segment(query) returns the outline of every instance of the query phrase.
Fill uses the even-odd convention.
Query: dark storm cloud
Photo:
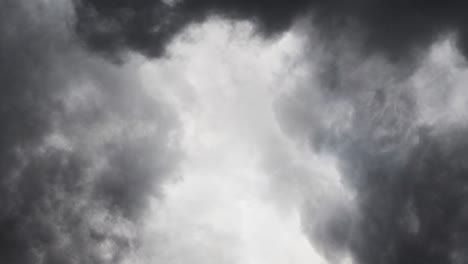
[[[328,152],[338,157],[345,184],[356,193],[356,211],[351,210],[343,201],[334,201],[325,207],[323,216],[318,216],[314,210],[304,209],[304,227],[313,241],[321,246],[326,255],[331,256],[339,252],[350,251],[358,264],[386,263],[465,263],[467,259],[468,233],[466,200],[467,146],[466,129],[445,128],[442,133],[433,127],[424,127],[414,122],[418,119],[416,95],[407,81],[410,73],[392,66],[381,67],[389,62],[415,62],[434,42],[451,34],[456,35],[456,45],[464,56],[468,55],[468,30],[465,12],[468,7],[467,1],[380,0],[366,0],[350,1],[340,0],[322,1],[318,0],[302,1],[184,0],[170,3],[159,1],[121,1],[83,0],[76,3],[78,18],[76,29],[88,47],[95,51],[114,57],[126,51],[137,51],[149,56],[161,56],[167,44],[180,30],[190,24],[201,21],[213,14],[231,19],[245,19],[254,22],[260,32],[268,36],[288,29],[297,17],[311,15],[313,20],[311,32],[318,30],[321,41],[327,43],[325,59],[319,62],[321,69],[318,73],[321,89],[317,94],[316,88],[305,85],[284,101],[279,110],[283,128],[296,135],[305,135],[315,150]],[[372,60],[376,58],[381,62],[367,63],[362,61],[362,53]],[[350,54],[360,54],[348,61]]]
[[[201,21],[211,14],[254,21],[260,31],[268,35],[286,30],[298,16],[310,13],[323,36],[332,39],[343,32],[353,35],[367,53],[380,53],[391,59],[399,60],[416,55],[444,33],[456,32],[461,52],[467,53],[468,30],[464,15],[467,5],[464,1],[300,1],[187,0],[182,2],[103,0],[74,1],[75,18],[66,5],[55,10],[54,5],[43,2],[0,0],[0,74],[2,95],[0,99],[0,173],[0,261],[7,263],[115,263],[138,242],[131,232],[138,226],[142,209],[176,162],[177,154],[169,145],[171,134],[176,125],[171,115],[161,102],[152,100],[124,70],[90,57],[76,46],[75,35],[68,31],[73,28],[89,49],[113,58],[126,51],[136,51],[149,56],[161,56],[172,37],[189,24]],[[392,77],[402,78],[400,73],[391,67],[373,70],[373,63],[363,68],[359,59],[353,60],[343,68],[339,61],[348,52],[342,52],[323,64],[320,102],[308,86],[302,88],[282,105],[284,128],[303,132],[317,150],[330,152],[339,157],[344,180],[357,194],[357,212],[351,212],[338,201],[320,227],[306,227],[312,240],[334,250],[350,250],[358,263],[463,263],[467,261],[467,249],[466,166],[468,143],[465,129],[441,131],[415,125],[416,114],[414,94]],[[314,217],[305,211],[305,223]],[[352,117],[344,117],[349,109],[353,111]],[[340,50],[331,46],[330,53]],[[328,125],[333,117],[337,124]]]
[[[166,177],[176,160],[176,152],[168,146],[169,138],[176,125],[169,110],[161,103],[148,97],[127,70],[113,67],[106,62],[95,60],[79,49],[70,30],[73,24],[72,7],[65,2],[17,1],[0,1],[0,78],[1,82],[0,115],[0,262],[5,263],[118,263],[127,251],[136,246],[136,235],[141,209],[152,195],[157,195],[158,184]]]
[[[280,32],[290,27],[296,18],[308,14],[313,14],[315,24],[328,39],[343,31],[352,31],[356,40],[362,44],[364,53],[383,53],[389,58],[396,61],[409,60],[420,53],[443,34],[455,32],[459,38],[458,45],[464,53],[468,52],[468,27],[464,10],[468,8],[466,1],[416,0],[382,0],[360,0],[356,1],[336,0],[327,1],[315,0],[267,1],[229,0],[184,0],[178,1],[138,0],[134,1],[124,0],[83,0],[75,2],[78,15],[77,30],[90,48],[114,57],[120,51],[134,50],[150,56],[158,56],[162,54],[167,43],[183,28],[189,24],[200,21],[211,15],[218,15],[233,19],[244,19],[253,21],[258,27],[259,31],[268,35]]]
[[[353,199],[326,203],[318,210],[306,204],[303,213],[304,229],[323,253],[333,261],[349,252],[354,258],[355,263],[367,264],[379,263],[465,263],[468,259],[467,250],[468,242],[467,209],[467,163],[468,147],[467,129],[462,123],[449,126],[443,123],[428,124],[420,120],[420,109],[427,107],[419,98],[411,80],[397,66],[388,64],[386,60],[376,57],[364,60],[346,45],[339,44],[320,55],[312,55],[315,60],[321,62],[311,81],[296,89],[294,93],[279,99],[277,109],[283,129],[292,135],[306,139],[315,151],[331,154],[338,158],[342,181],[354,195]],[[453,89],[441,84],[439,89]]]
[[[206,1],[202,0],[188,1],[173,1],[172,5],[169,1],[149,0],[128,1],[124,0],[113,1],[100,0],[93,0],[89,1],[76,1],[76,7],[78,16],[77,31],[84,39],[90,48],[111,56],[122,51],[134,50],[149,56],[159,56],[163,54],[165,47],[172,38],[187,25],[203,21],[208,15],[220,15],[235,19],[250,19],[255,20],[262,31],[266,33],[274,33],[288,28],[296,16],[304,11],[303,7],[307,7],[307,1],[301,0],[294,0],[286,2],[270,1]]]
[[[468,213],[466,189],[468,185],[466,176],[467,144],[466,129],[441,135],[432,135],[422,130],[417,135],[420,141],[408,154],[407,160],[401,161],[393,161],[391,156],[372,156],[372,153],[357,153],[353,151],[347,155],[353,155],[357,158],[348,158],[349,163],[362,164],[360,169],[354,168],[357,179],[353,179],[359,194],[360,218],[353,230],[348,242],[357,261],[361,263],[463,263],[467,261],[468,231],[467,221]]]

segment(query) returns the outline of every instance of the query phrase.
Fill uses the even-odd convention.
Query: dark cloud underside
[[[120,51],[134,50],[150,56],[162,55],[165,47],[172,37],[187,25],[204,19],[210,15],[218,15],[234,19],[244,19],[252,21],[258,26],[259,31],[268,34],[277,33],[289,28],[297,17],[311,13],[315,19],[315,25],[326,35],[337,33],[352,28],[358,41],[362,43],[366,53],[382,53],[392,60],[405,60],[418,54],[443,34],[455,32],[459,37],[458,45],[465,54],[468,46],[466,42],[468,31],[465,14],[468,4],[464,1],[446,1],[400,0],[392,1],[360,0],[356,1],[334,0],[330,1],[308,0],[274,1],[196,0],[175,1],[171,4],[156,0],[143,0],[133,1],[84,0],[76,2],[78,14],[77,30],[91,48],[108,55],[116,55]]]

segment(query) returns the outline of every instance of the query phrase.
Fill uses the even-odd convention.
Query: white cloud
[[[468,121],[467,117],[468,111],[468,94],[465,88],[468,80],[468,71],[462,61],[464,60],[460,53],[454,45],[454,39],[450,37],[434,44],[427,57],[423,60],[422,65],[412,77],[411,82],[415,89],[415,93],[417,100],[417,105],[419,112],[419,122],[424,125],[435,126],[446,128],[450,128],[454,126],[466,126]]]
[[[300,53],[302,41],[292,33],[287,33],[278,40],[266,41],[254,36],[250,25],[246,23],[235,23],[214,19],[197,27],[193,27],[180,36],[170,48],[171,57],[145,63],[140,69],[144,86],[156,97],[166,98],[179,112],[184,130],[182,144],[186,157],[180,170],[180,179],[166,186],[164,202],[154,202],[153,215],[148,218],[148,228],[146,257],[168,263],[203,263],[280,264],[324,263],[302,230],[301,209],[305,200],[318,198],[308,188],[316,190],[322,186],[333,185],[332,192],[339,186],[339,176],[332,159],[315,155],[306,148],[301,149],[298,144],[283,134],[277,122],[273,106],[277,96],[295,82],[286,79],[294,73],[295,59]]]

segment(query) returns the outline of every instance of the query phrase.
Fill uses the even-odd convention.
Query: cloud
[[[2,128],[0,135],[1,174],[0,179],[0,258],[6,263],[116,263],[137,245],[141,210],[150,197],[159,197],[159,184],[167,178],[178,159],[177,146],[170,143],[172,137],[176,136],[177,123],[169,107],[161,100],[149,99],[135,78],[135,70],[130,67],[117,67],[92,56],[77,45],[71,29],[74,18],[71,3],[58,2],[2,1],[1,6],[0,46],[2,91],[0,102],[0,121]]]
[[[333,40],[336,36],[348,32],[360,46],[362,54],[383,54],[394,62],[411,62],[422,54],[433,43],[448,33],[455,33],[457,37],[457,45],[464,55],[467,51],[467,34],[466,21],[463,10],[468,7],[463,1],[422,1],[418,0],[404,1],[379,1],[365,0],[351,3],[344,0],[323,1],[319,0],[268,1],[198,0],[172,1],[144,0],[133,1],[83,0],[74,2],[78,14],[77,31],[91,49],[114,58],[127,51],[137,51],[149,56],[163,56],[167,44],[187,25],[204,21],[207,17],[215,15],[231,19],[249,20],[257,25],[258,31],[268,36],[285,31],[299,18],[311,14],[314,22],[312,27],[319,29],[325,39]]]
[[[277,42],[266,41],[258,37],[252,37],[252,25],[248,23],[234,23],[220,19],[213,19],[201,25],[192,27],[175,40],[169,50],[169,58],[148,61],[142,69],[143,82],[152,90],[157,82],[173,89],[163,90],[180,111],[182,126],[182,148],[186,157],[181,165],[182,180],[165,186],[165,199],[161,204],[155,203],[154,216],[147,219],[151,231],[147,232],[144,252],[149,260],[166,263],[192,262],[203,263],[323,263],[301,229],[301,218],[297,208],[303,199],[296,194],[302,183],[304,191],[318,181],[308,175],[293,175],[307,164],[307,171],[320,162],[311,164],[307,158],[297,161],[299,154],[295,156],[287,138],[283,136],[277,125],[272,108],[272,100],[279,91],[278,81],[284,79],[284,62],[296,53],[300,44],[298,38],[287,34]],[[244,70],[249,64],[249,71]]]
[[[332,261],[342,257],[341,252],[349,252],[356,263],[461,263],[466,261],[466,222],[465,190],[467,183],[463,176],[467,172],[463,161],[466,157],[466,120],[461,114],[465,108],[456,107],[456,101],[464,102],[466,95],[459,88],[465,77],[465,70],[458,65],[459,57],[454,49],[452,38],[432,46],[429,55],[412,75],[403,74],[397,66],[378,56],[370,57],[363,61],[359,54],[343,45],[333,51],[338,52],[339,56],[317,49],[311,52],[312,59],[304,59],[311,74],[290,93],[278,99],[277,110],[283,129],[298,141],[304,142],[320,153],[327,153],[337,157],[342,181],[355,195],[351,204],[347,200],[333,199],[318,212],[314,206],[306,206],[304,212],[304,227],[310,238]],[[430,82],[429,74],[437,74],[438,83]],[[440,96],[442,90],[450,93]],[[328,56],[333,57],[330,63]]]
[[[284,263],[290,257],[300,262],[319,259],[303,238],[302,230],[330,262],[353,258],[358,263],[466,263],[466,164],[466,93],[462,90],[466,72],[458,66],[466,52],[465,4],[457,1],[360,1],[351,5],[345,1],[235,1],[225,0],[161,1],[83,0],[74,2],[30,1],[5,1],[1,3],[0,48],[2,91],[0,102],[0,122],[4,125],[0,137],[0,258],[8,263],[112,263],[142,261],[139,249],[147,250],[149,259],[210,261],[231,263],[239,260],[272,259],[267,250],[276,247],[274,260]],[[288,29],[302,16],[308,17],[293,30],[310,39],[291,64],[273,54],[264,53],[262,44],[249,53],[214,38],[210,49],[188,50],[186,56],[193,58],[188,76],[179,77],[183,64],[156,76],[176,86],[174,93],[165,91],[164,83],[154,80],[157,92],[150,92],[139,80],[138,52],[147,57],[161,57],[176,36],[188,37],[183,30],[212,16],[233,20],[248,20],[263,36],[273,36]],[[147,209],[163,195],[162,186],[178,166],[181,156],[179,142],[189,159],[182,172],[196,176],[168,190],[168,202],[163,204],[156,233],[146,234]],[[239,223],[231,219],[241,215],[255,216],[244,229],[247,239],[234,232]],[[96,56],[96,52],[124,63],[118,66]],[[432,44],[447,36],[454,37],[441,48]],[[247,192],[252,207],[238,202]],[[412,62],[409,72],[397,62]],[[220,223],[233,224],[232,231],[216,225]],[[291,244],[298,247],[289,247],[286,256],[277,252]],[[197,245],[214,255],[205,256]],[[248,163],[248,173],[238,169]],[[277,232],[283,226],[292,232]],[[199,222],[187,223],[190,216]],[[209,61],[214,60],[227,56],[226,61]],[[203,211],[187,210],[193,206]],[[260,227],[257,234],[252,226]]]

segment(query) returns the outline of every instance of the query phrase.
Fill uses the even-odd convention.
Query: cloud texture
[[[191,203],[178,202],[170,195],[165,206],[187,205],[175,213],[162,206],[167,218],[176,220],[150,239],[143,226],[151,200],[162,198],[162,186],[177,169],[184,153],[193,164],[184,176],[197,173],[208,178],[191,178],[195,190],[185,190],[206,203],[213,200],[202,196],[202,190],[226,198],[218,203],[230,209],[232,199],[242,199],[242,185],[225,196],[212,190],[220,186],[240,184],[233,167],[241,167],[249,147],[254,146],[256,158],[250,168],[260,175],[269,189],[261,199],[254,195],[260,209],[269,198],[283,211],[298,211],[302,231],[331,264],[348,258],[359,264],[390,263],[467,263],[468,209],[466,205],[468,142],[466,135],[467,93],[463,90],[467,72],[462,66],[468,50],[464,1],[306,1],[183,0],[179,1],[119,0],[31,1],[0,0],[0,75],[2,82],[0,105],[0,259],[6,263],[130,263],[141,247],[149,251],[157,243],[157,259],[172,261],[196,258],[201,262],[212,258],[201,253],[185,233],[199,228],[186,221]],[[280,67],[283,79],[257,74],[260,81],[245,72],[245,65],[227,69],[244,73],[252,91],[235,87],[249,85],[227,75],[215,63],[202,63],[213,52],[196,50],[186,56],[198,58],[199,67],[188,67],[196,76],[181,76],[180,81],[187,89],[172,94],[159,88],[149,93],[139,78],[139,61],[166,56],[167,47],[190,26],[198,25],[213,17],[231,21],[246,20],[264,37],[277,36],[293,27],[293,33],[305,36],[305,44],[291,63]],[[223,247],[229,253],[216,255],[222,262],[235,263],[247,261]],[[187,143],[181,154],[179,134],[195,136],[193,146]],[[204,245],[215,255],[218,244],[207,239]],[[276,211],[262,208],[263,218],[277,217]],[[227,97],[244,106],[242,110],[229,103],[218,103]],[[165,98],[167,94],[185,99],[175,103]],[[259,49],[244,59],[252,67],[251,58],[263,51]],[[210,237],[225,233],[209,226]],[[187,255],[179,256],[181,243],[187,247]],[[296,233],[296,218],[292,217],[290,228]],[[230,233],[217,239],[231,243]],[[216,146],[198,149],[204,156],[189,147]],[[219,97],[217,86],[229,96]],[[258,67],[273,71],[265,62]],[[220,222],[230,212],[221,211]],[[200,112],[190,104],[200,103]],[[182,129],[178,118],[186,118]],[[152,86],[159,86],[159,80],[152,80]],[[172,74],[183,72],[181,65]],[[221,52],[216,57],[229,56]],[[309,247],[296,243],[302,249]]]
[[[338,157],[343,182],[354,191],[355,196],[351,201],[343,200],[334,206],[325,205],[320,211],[322,215],[317,222],[317,211],[305,208],[305,227],[312,240],[332,259],[342,252],[351,252],[356,263],[463,263],[466,259],[466,217],[465,192],[466,126],[463,108],[453,108],[455,96],[465,102],[466,94],[460,89],[465,70],[456,63],[460,55],[453,47],[450,39],[434,46],[418,70],[409,77],[402,75],[399,68],[378,56],[364,60],[341,44],[332,50],[340,55],[322,53],[313,55],[316,61],[325,61],[323,65],[332,67],[333,71],[319,67],[309,67],[311,74],[308,79],[293,92],[279,100],[279,111],[284,129],[319,152],[330,153]],[[441,78],[441,82],[433,83],[434,78]],[[440,75],[436,77],[427,76],[436,72]],[[327,56],[333,56],[331,63]]]
[[[175,147],[170,147],[169,139],[176,125],[169,108],[145,95],[130,68],[117,68],[102,60],[93,58],[76,44],[74,34],[70,30],[74,22],[73,12],[70,3],[63,2],[51,4],[40,1],[1,1],[1,7],[0,46],[2,90],[0,116],[2,131],[0,135],[1,174],[0,179],[0,257],[4,263],[115,263],[137,244],[138,220],[148,197],[158,195],[158,184],[165,179],[177,158]]]
[[[457,45],[464,54],[467,49],[467,36],[466,19],[464,14],[467,4],[463,1],[416,0],[406,1],[383,1],[363,0],[351,2],[343,0],[322,1],[318,0],[267,1],[202,0],[180,1],[142,0],[133,1],[84,0],[75,2],[78,16],[77,30],[91,48],[108,55],[114,55],[122,51],[133,50],[152,56],[162,55],[166,45],[177,33],[187,25],[205,20],[209,16],[216,15],[232,19],[252,20],[257,26],[259,31],[268,35],[281,32],[289,28],[298,17],[311,14],[314,18],[314,27],[318,27],[326,38],[333,38],[342,32],[351,31],[354,39],[362,44],[362,52],[366,54],[382,53],[393,61],[408,61],[418,56],[434,42],[448,33],[455,33],[457,37]]]

